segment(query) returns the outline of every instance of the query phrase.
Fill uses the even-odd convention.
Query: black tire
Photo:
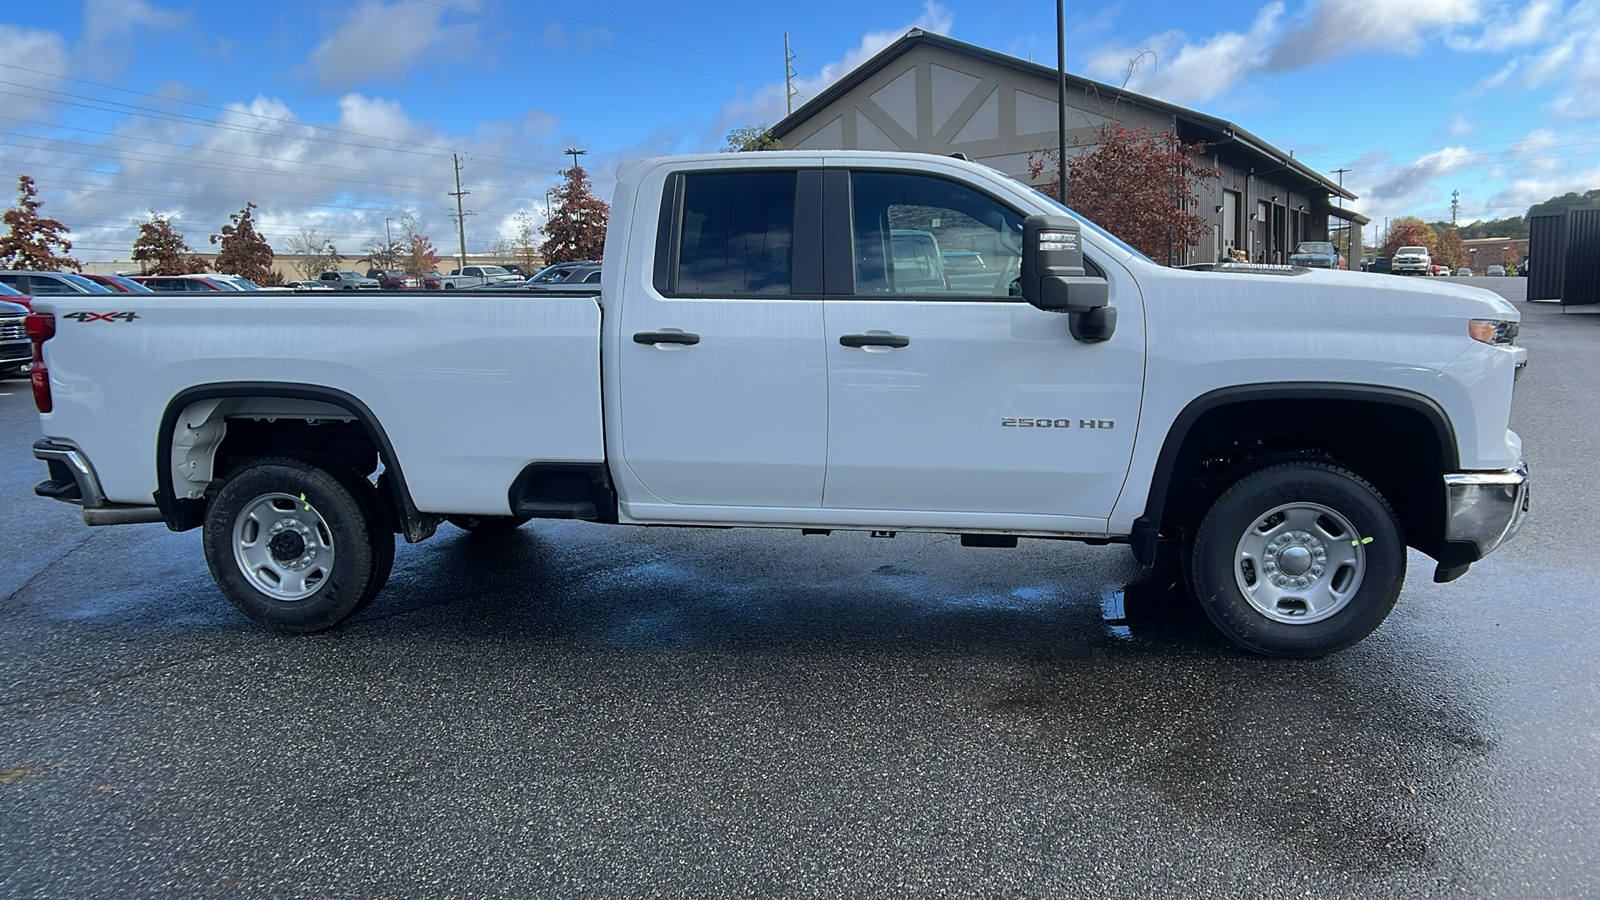
[[[447,522],[476,536],[494,536],[508,534],[518,529],[530,520],[531,516],[447,516]]]
[[[214,579],[225,596],[244,615],[265,626],[287,633],[312,633],[330,628],[369,604],[385,584],[394,560],[394,538],[372,485],[338,460],[269,457],[252,461],[231,472],[208,505],[203,532],[205,554]],[[263,515],[275,525],[264,534]],[[324,567],[319,562],[331,555],[333,561]]]
[[[1299,461],[1268,466],[1241,477],[1221,494],[1205,515],[1195,535],[1190,554],[1190,586],[1210,619],[1222,633],[1246,649],[1268,656],[1314,658],[1351,647],[1376,629],[1393,609],[1406,573],[1406,548],[1399,522],[1388,502],[1370,484],[1348,470],[1327,462]]]

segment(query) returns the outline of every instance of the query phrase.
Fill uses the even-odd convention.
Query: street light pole
[[[1058,159],[1059,199],[1064,206],[1067,201],[1067,158],[1065,154],[1066,132],[1066,91],[1067,87],[1065,67],[1065,19],[1064,0],[1058,0],[1057,6],[1058,56],[1057,80],[1058,84]]]
[[[393,254],[394,256],[392,233],[390,227],[390,223],[394,220],[390,217],[385,217],[386,229],[386,236],[385,255],[387,259],[387,265],[391,268],[394,264]]]

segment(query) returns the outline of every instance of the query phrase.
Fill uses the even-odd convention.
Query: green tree
[[[1590,206],[1600,204],[1600,189],[1593,189],[1582,194],[1571,192],[1551,198],[1545,202],[1533,205],[1527,212],[1527,218],[1538,216],[1559,215],[1572,208]]]
[[[139,232],[132,246],[131,258],[141,263],[141,272],[154,275],[176,275],[206,272],[206,264],[186,242],[185,238],[173,225],[173,216],[160,214],[151,209],[147,221],[134,220]]]
[[[547,264],[571,261],[596,260],[602,256],[609,214],[609,205],[593,196],[584,170],[576,165],[562,174],[563,184],[554,192],[557,202],[540,231],[546,238],[539,251]]]
[[[260,284],[270,284],[276,276],[273,269],[274,253],[270,245],[254,227],[252,211],[256,208],[252,201],[238,213],[230,215],[230,224],[222,226],[221,233],[210,235],[210,243],[221,246],[214,265],[217,272],[239,276]]]
[[[1433,252],[1434,262],[1449,267],[1452,271],[1467,264],[1468,255],[1459,232],[1454,226],[1434,227],[1437,238],[1437,245]]]
[[[1385,255],[1392,256],[1401,246],[1425,246],[1431,253],[1437,250],[1438,240],[1433,229],[1419,218],[1414,216],[1405,216],[1393,220],[1390,224],[1389,231],[1383,246]]]
[[[1211,231],[1207,217],[1189,211],[1199,205],[1198,189],[1207,181],[1221,177],[1221,172],[1195,162],[1205,151],[1204,145],[1183,143],[1170,133],[1149,134],[1146,127],[1132,132],[1116,122],[1106,122],[1091,141],[1074,140],[1074,148],[1080,151],[1072,160],[1067,174],[1067,205],[1153,259],[1164,259],[1174,265],[1187,248],[1197,244]],[[1029,169],[1032,177],[1059,172],[1059,150],[1048,149],[1029,154]],[[1049,196],[1059,197],[1059,175],[1035,187]]]
[[[72,247],[67,227],[60,221],[42,216],[39,211],[44,202],[38,200],[36,187],[32,176],[20,175],[18,179],[19,200],[17,206],[6,210],[0,220],[9,229],[0,238],[0,268],[51,271],[69,269],[81,272],[81,263],[67,255]],[[61,249],[62,255],[57,255],[52,248]]]
[[[770,127],[764,124],[760,124],[735,128],[729,131],[725,145],[720,152],[770,151],[783,149],[781,141],[774,136]]]

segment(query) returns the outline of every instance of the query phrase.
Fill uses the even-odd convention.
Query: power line
[[[40,70],[8,63],[0,62],[0,67],[29,72],[35,74],[83,84],[133,95],[152,98],[165,102],[178,103],[222,113],[232,116],[243,116],[267,121],[278,125],[291,124],[297,127],[336,134],[405,145],[427,150],[436,150],[441,152],[450,152],[457,148],[435,144],[425,144],[413,141],[352,131],[333,127],[293,121],[239,109],[224,107],[148,92]],[[13,82],[0,82],[30,89],[76,97],[84,96]],[[505,160],[517,163],[523,162],[520,158],[478,153],[479,160]],[[97,102],[129,106],[116,101],[84,97]],[[195,124],[210,125],[221,125],[195,117],[188,117],[196,120]],[[539,172],[541,167],[530,167],[522,165],[508,165],[507,168],[530,168]],[[160,111],[150,110],[146,107],[132,107],[154,113]],[[554,170],[544,170],[555,174]],[[172,115],[183,115],[177,112]],[[34,97],[33,99],[48,99]],[[359,147],[364,145],[349,145]]]

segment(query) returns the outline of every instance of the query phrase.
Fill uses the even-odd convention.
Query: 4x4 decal
[[[66,314],[63,318],[76,320],[83,323],[100,321],[111,322],[117,321],[130,322],[141,317],[135,312],[108,312],[104,313],[94,312],[77,312]]]

